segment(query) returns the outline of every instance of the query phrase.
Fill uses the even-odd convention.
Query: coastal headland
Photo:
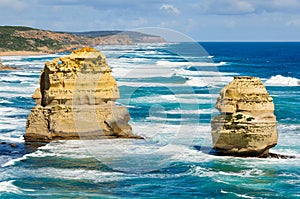
[[[88,46],[107,45],[120,45],[125,44],[127,45],[141,43],[160,43],[167,42],[161,37],[133,31],[100,31],[78,32],[62,32],[38,29],[29,27],[17,26],[0,26],[0,56],[19,56],[34,55],[49,54],[63,52],[71,52],[72,50]]]

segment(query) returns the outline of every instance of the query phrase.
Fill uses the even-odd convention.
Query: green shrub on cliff
[[[59,41],[48,38],[47,38],[43,40],[35,38],[28,38],[16,35],[15,33],[18,31],[22,31],[37,30],[32,28],[27,27],[11,26],[0,26],[0,49],[3,51],[40,51],[39,47],[45,47],[52,50],[56,50],[60,49],[62,45]]]

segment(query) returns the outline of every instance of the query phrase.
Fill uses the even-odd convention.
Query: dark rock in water
[[[38,105],[32,109],[28,117],[26,128],[26,132],[24,136],[26,142],[49,142],[53,140],[64,139],[92,139],[115,138],[142,138],[133,134],[131,126],[128,123],[130,116],[125,106],[116,106],[115,102],[120,96],[116,81],[111,74],[111,70],[107,63],[104,55],[99,51],[89,47],[73,51],[70,55],[55,59],[51,62],[47,62],[41,74],[40,81],[40,86],[32,96]]]
[[[213,147],[219,155],[228,155],[246,157],[270,157],[269,149],[277,144],[278,136],[276,126],[276,117],[274,114],[274,107],[273,100],[268,93],[265,87],[259,78],[253,77],[235,77],[233,81],[226,86],[221,90],[220,95],[217,99],[216,108],[222,113],[211,120]]]
[[[195,145],[194,144],[193,148],[198,151],[200,151],[207,154],[211,155],[220,156],[229,156],[229,155],[225,153],[221,153],[220,151],[213,149],[210,147]],[[257,157],[260,158],[268,158],[285,159],[292,159],[296,158],[295,156],[291,155],[286,155],[270,153],[268,154],[263,154],[260,156]],[[244,156],[239,155],[235,157],[250,157],[248,156]],[[233,156],[235,155],[230,155]]]
[[[266,156],[262,156],[259,158],[270,158],[285,159],[292,159],[297,158],[295,156],[291,155],[286,155],[278,154],[270,153]]]
[[[9,145],[13,148],[17,147],[18,146],[14,143],[12,143]]]
[[[3,145],[8,144],[5,142],[1,142],[0,144]]]

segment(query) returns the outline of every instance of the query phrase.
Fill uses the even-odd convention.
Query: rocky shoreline
[[[46,30],[37,29],[28,27],[10,26],[0,26],[0,33],[2,39],[0,45],[0,56],[25,55],[50,54],[61,52],[70,52],[75,49],[82,48],[87,46],[108,45],[128,45],[142,43],[164,43],[167,41],[161,37],[132,31],[103,31],[81,32],[77,33],[63,32],[58,32]]]

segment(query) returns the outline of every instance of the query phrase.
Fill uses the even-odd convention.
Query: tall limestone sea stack
[[[253,77],[235,77],[233,81],[226,86],[221,90],[220,95],[217,100],[216,107],[221,113],[214,118],[211,123],[212,129],[213,148],[219,153],[225,155],[244,156],[267,157],[269,156],[269,149],[277,144],[278,136],[276,126],[277,122],[274,113],[274,106],[272,98],[269,95],[265,87],[259,78]]]
[[[26,142],[47,142],[57,139],[87,139],[110,138],[141,138],[138,136],[133,135],[131,127],[128,123],[130,116],[126,108],[121,106],[116,106],[115,100],[119,98],[119,92],[116,81],[111,74],[111,70],[107,64],[104,56],[100,51],[87,47],[85,48],[73,51],[70,55],[55,59],[51,62],[47,62],[41,73],[40,80],[40,88],[36,89],[32,97],[35,99],[37,106],[32,109],[27,121],[26,130],[24,137]]]

